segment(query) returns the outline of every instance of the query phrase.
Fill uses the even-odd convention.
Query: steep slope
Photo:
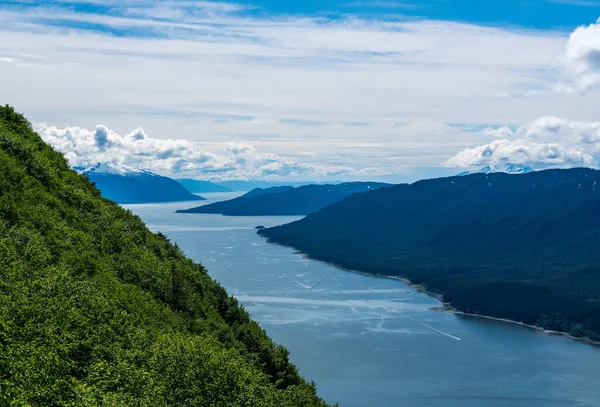
[[[208,181],[197,180],[193,179],[184,179],[175,179],[189,191],[193,193],[206,193],[229,192],[233,192],[230,188]]]
[[[230,200],[211,204],[186,210],[178,210],[177,213],[213,213],[231,216],[267,216],[304,215],[314,212],[330,204],[341,200],[353,194],[371,191],[391,185],[389,184],[370,182],[354,182],[335,185],[309,185],[296,188],[288,187],[279,187],[285,189],[281,192],[277,189],[256,190],[252,191],[247,195]]]
[[[249,314],[212,279],[201,265],[193,263],[162,235],[151,233],[140,219],[107,199],[84,177],[69,169],[66,160],[42,141],[22,116],[7,106],[0,108],[0,405],[71,406],[324,406],[313,387],[300,378],[295,367],[289,363],[287,349],[274,344]]]
[[[131,204],[188,201],[204,200],[204,198],[194,195],[173,179],[149,172],[111,163],[100,163],[86,170],[81,173],[89,178],[101,192],[102,196],[121,204]]]
[[[257,232],[273,242],[293,246],[316,258],[371,273],[402,276],[444,295],[444,299],[462,311],[515,320],[600,340],[600,216],[596,210],[600,205],[600,172],[587,169],[542,171],[522,175],[482,174],[422,181],[411,185],[401,185],[347,198],[297,222]]]

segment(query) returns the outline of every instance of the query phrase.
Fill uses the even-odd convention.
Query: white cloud
[[[128,134],[122,136],[103,125],[97,125],[93,131],[78,127],[59,128],[41,123],[33,126],[43,139],[57,150],[64,153],[71,166],[87,167],[103,162],[110,162],[148,170],[167,175],[180,176],[191,176],[203,178],[241,179],[291,177],[320,177],[337,174],[360,174],[366,171],[345,167],[307,165],[296,160],[268,153],[260,153],[251,146],[237,143],[226,143],[220,155],[205,151],[195,143],[181,139],[160,139],[149,137],[142,128],[138,128]]]
[[[600,18],[596,23],[588,26],[580,26],[570,35],[563,59],[567,76],[567,82],[559,85],[558,90],[577,91],[584,91],[590,88],[600,85]]]
[[[523,140],[509,140],[504,139],[494,141],[488,144],[464,150],[449,160],[448,164],[452,166],[463,167],[494,165],[506,163],[524,164],[536,167],[587,167],[596,165],[596,160],[589,154],[577,149],[554,143],[536,143]]]
[[[509,163],[524,164],[539,168],[552,167],[595,167],[600,159],[600,122],[584,122],[570,121],[554,117],[542,117],[529,124],[513,130],[507,127],[502,127],[495,129],[487,129],[483,132],[488,136],[501,138],[473,148],[467,148],[448,160],[447,165],[458,167],[468,167]]]

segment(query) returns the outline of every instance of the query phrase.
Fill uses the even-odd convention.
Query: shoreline
[[[576,337],[566,332],[550,330],[535,325],[531,325],[508,319],[489,316],[478,314],[466,313],[453,308],[451,303],[444,302],[441,294],[431,292],[421,285],[412,283],[409,279],[398,276],[394,276],[370,273],[359,270],[347,268],[334,263],[329,262],[314,258],[296,248],[269,241],[265,236],[258,235],[266,239],[266,243],[293,249],[295,255],[300,255],[302,258],[328,265],[343,271],[361,274],[367,276],[392,279],[404,282],[408,287],[415,288],[417,292],[425,294],[435,298],[441,303],[441,306],[429,308],[433,311],[438,312],[446,312],[475,319],[478,318],[515,325],[540,332],[549,335],[562,336],[572,340],[600,348],[600,341],[596,341],[588,338],[580,337]]]
[[[529,329],[544,333],[544,334],[558,336],[562,336],[575,341],[588,344],[593,346],[600,347],[600,341],[595,341],[589,338],[577,337],[573,336],[568,333],[554,330],[550,330],[534,325],[527,324],[517,321],[478,314],[467,313],[453,309],[446,309],[442,307],[439,309],[434,309],[434,311],[443,312],[448,312],[457,315],[472,318],[478,318],[520,326]]]

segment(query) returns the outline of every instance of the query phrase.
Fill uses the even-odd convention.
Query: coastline
[[[565,337],[575,341],[584,343],[595,346],[600,347],[600,341],[595,341],[588,338],[576,337],[564,332],[546,329],[538,326],[526,324],[521,322],[508,319],[494,317],[478,314],[467,313],[453,309],[446,309],[443,307],[439,309],[434,309],[435,311],[452,313],[456,315],[472,318],[476,318],[489,320],[516,325],[544,333],[545,334]]]
[[[451,303],[444,302],[441,294],[431,292],[421,285],[412,283],[409,279],[398,276],[394,276],[370,273],[359,270],[347,268],[334,263],[329,262],[314,258],[292,246],[288,246],[273,242],[261,235],[260,236],[266,239],[266,243],[288,248],[295,250],[294,254],[299,255],[303,258],[309,260],[314,261],[328,265],[343,271],[356,273],[368,276],[393,279],[404,282],[409,287],[414,288],[419,292],[436,298],[441,304],[441,306],[431,308],[432,311],[441,312],[446,312],[465,317],[485,319],[508,324],[516,325],[543,333],[549,335],[562,336],[575,341],[591,345],[596,347],[600,347],[600,341],[596,341],[588,338],[573,336],[566,332],[550,330],[535,325],[531,325],[509,319],[493,317],[480,314],[465,313],[452,307]]]

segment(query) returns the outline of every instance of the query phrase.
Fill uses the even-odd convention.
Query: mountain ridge
[[[177,213],[205,213],[222,214],[226,216],[276,216],[305,215],[318,210],[329,204],[340,200],[352,194],[371,191],[390,186],[390,184],[371,182],[353,182],[333,185],[309,185],[297,187],[275,187],[264,189],[256,189],[243,196],[226,201],[218,202],[186,210],[178,210]]]
[[[128,166],[120,164],[108,162],[102,162],[89,167],[85,168],[77,172],[84,174],[118,175],[126,177],[153,176],[160,176],[156,174],[149,171],[138,169]]]
[[[174,179],[181,184],[189,191],[193,193],[214,193],[229,192],[233,192],[233,190],[225,186],[209,181],[192,179],[190,178],[184,178],[180,179]]]
[[[518,164],[506,163],[504,164],[488,165],[484,167],[477,171],[463,171],[455,176],[462,176],[469,175],[477,173],[484,174],[499,173],[503,173],[515,175],[522,174],[530,173],[535,171],[534,169],[528,166]]]
[[[192,201],[197,201],[206,199],[188,191],[183,185],[172,179],[149,171],[137,169],[119,164],[105,162],[96,164],[78,172],[89,178],[100,189],[103,196],[120,204],[135,204]]]

